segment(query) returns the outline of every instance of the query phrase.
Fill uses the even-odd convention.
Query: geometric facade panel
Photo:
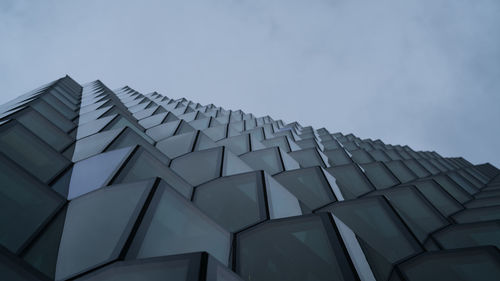
[[[168,97],[156,92],[145,94],[126,86],[112,91],[99,80],[82,85],[66,75],[0,106],[0,280],[195,280],[199,281],[334,280],[500,280],[500,170],[488,163],[475,165],[460,157],[445,157],[434,151],[417,151],[410,147],[304,125],[209,104],[202,104],[182,98]]]

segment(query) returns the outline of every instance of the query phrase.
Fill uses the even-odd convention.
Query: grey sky
[[[271,1],[267,0],[131,1],[38,1],[2,0],[0,6],[0,104],[67,73],[81,83],[100,79],[111,88],[127,85],[145,93],[155,90],[169,97],[183,97],[206,104],[211,103],[230,109],[240,109],[260,116],[269,114],[273,118],[326,128],[332,132],[353,133],[362,138],[379,138],[388,143],[409,145],[416,150],[435,150],[445,156],[462,156],[475,163],[490,162],[500,167],[500,132],[497,127],[500,122],[500,0],[406,0],[353,1],[345,0]]]

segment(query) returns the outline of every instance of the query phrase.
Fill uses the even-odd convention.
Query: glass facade
[[[500,171],[491,164],[474,165],[460,157],[444,157],[433,151],[416,151],[408,147],[302,125],[296,122],[289,123],[266,116],[259,117],[241,110],[228,110],[212,104],[204,105],[187,100],[166,97],[156,92],[143,94],[127,86],[112,91],[99,80],[81,85],[67,76],[42,86],[0,107],[0,280],[140,280],[255,281],[278,280],[316,281],[329,280],[386,280],[390,281],[435,280],[500,280]]]

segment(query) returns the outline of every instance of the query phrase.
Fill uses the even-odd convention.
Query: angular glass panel
[[[456,214],[452,215],[452,218],[458,223],[464,223],[477,222],[495,220],[500,220],[500,206],[494,206],[492,207],[484,207],[480,208],[468,209],[463,210]]]
[[[76,162],[97,154],[103,151],[124,129],[116,129],[102,132],[79,140],[75,142],[75,148],[72,160],[74,162]]]
[[[143,131],[143,128],[140,128],[138,125],[134,124],[124,117],[122,116],[118,116],[118,117],[114,119],[111,123],[106,126],[105,130],[109,130],[114,129],[126,127],[130,128],[132,130],[144,140],[153,145],[155,141],[148,135]]]
[[[203,132],[199,131],[198,130],[198,135],[194,148],[195,151],[203,150],[216,147],[219,146],[211,139],[205,134]]]
[[[18,121],[40,138],[56,150],[61,151],[74,141],[66,134],[58,128],[36,111],[27,109],[22,112],[16,119]]]
[[[370,163],[375,161],[376,160],[372,158],[371,155],[364,150],[362,149],[356,149],[349,152],[353,155],[352,156],[353,161],[359,164],[363,164]]]
[[[64,132],[68,132],[75,127],[75,124],[67,119],[51,106],[42,100],[41,99],[36,102],[37,103],[32,104],[32,107],[36,110],[56,126],[62,130]]]
[[[249,151],[250,149],[249,135],[245,134],[246,135],[241,135],[221,140],[217,142],[219,145],[223,145],[229,148],[229,150],[230,150],[237,155],[240,155]]]
[[[90,121],[84,124],[79,126],[77,129],[77,134],[76,139],[81,139],[99,132],[111,122],[117,116],[115,113],[114,115],[100,118],[95,120]]]
[[[435,208],[439,210],[443,215],[447,217],[452,214],[464,208],[452,197],[445,191],[443,190],[441,186],[434,181],[430,180],[425,181],[418,181],[413,183],[417,188]]]
[[[421,158],[416,160],[421,165],[433,175],[440,173],[441,171],[426,159]]]
[[[148,179],[156,177],[160,177],[164,180],[180,193],[187,198],[191,198],[192,191],[192,187],[178,175],[168,168],[152,155],[143,149],[138,149],[120,172],[114,181],[114,183],[134,182],[135,181]]]
[[[48,187],[39,182],[20,168],[0,154],[0,204],[2,211],[0,214],[0,244],[16,254],[27,241],[54,213],[64,202],[64,199],[58,195]]]
[[[237,156],[230,151],[228,149],[224,148],[224,160],[222,166],[222,176],[227,176],[254,171],[251,167]]]
[[[170,158],[174,158],[182,155],[192,151],[195,139],[196,139],[197,133],[196,131],[191,132],[179,135],[175,135],[162,140],[157,143],[156,146],[159,150]]]
[[[280,280],[300,281],[307,280],[356,280],[350,265],[342,249],[341,243],[329,221],[326,215],[309,215],[289,219],[270,221],[237,235],[236,272],[245,280],[259,280],[263,281]]]
[[[481,246],[489,246],[487,245],[495,246],[500,249],[500,221],[491,221],[493,222],[474,223],[458,225],[452,225],[438,232],[433,235],[434,239],[445,249],[463,248]]]
[[[23,255],[23,259],[35,268],[52,279],[54,279],[60,241],[64,225],[66,213],[66,208],[62,209],[56,216],[25,252]]]
[[[204,119],[194,120],[188,123],[196,130],[203,130],[209,127],[210,121],[212,119],[208,118],[202,118]]]
[[[130,154],[134,147],[127,147],[125,148],[119,149],[100,154],[82,161],[75,163],[73,167],[72,174],[69,186],[68,199],[69,200],[97,189],[106,185],[110,181],[112,176],[125,160],[126,157]]]
[[[229,263],[229,257],[231,237],[229,232],[226,231],[188,201],[166,184],[161,184],[156,191],[153,199],[149,207],[127,254],[127,257],[132,259],[176,254],[199,251],[206,251],[212,255],[225,265]]]
[[[112,108],[110,107],[112,106],[108,106],[106,107],[88,112],[81,112],[78,119],[78,125],[81,126],[82,126],[87,123],[90,122],[94,121],[98,119],[105,113]]]
[[[43,95],[41,98],[55,109],[58,111],[68,119],[71,120],[77,116],[77,113],[74,111],[65,106],[62,102],[53,96],[51,95]]]
[[[190,124],[182,120],[179,124],[179,125],[176,131],[175,132],[176,136],[178,134],[182,134],[193,131],[196,131],[193,127],[189,125]]]
[[[263,140],[261,141],[264,146],[268,147],[272,147],[276,146],[280,147],[281,150],[285,152],[290,152],[291,150],[289,143],[286,137],[284,136],[279,136],[281,137],[276,137],[268,139]]]
[[[320,167],[326,168],[325,163],[323,163],[322,159],[319,155],[315,148],[311,148],[313,149],[304,149],[297,151],[289,152],[288,155],[289,155],[299,163],[301,168],[305,168],[317,166],[322,166]]]
[[[222,154],[223,148],[221,147],[193,152],[177,158],[172,161],[170,168],[192,185],[195,186],[215,178],[221,176],[222,161]]]
[[[325,150],[331,150],[340,148],[340,146],[337,141],[333,140],[330,140],[322,141],[323,147],[324,145]]]
[[[71,201],[68,206],[64,228],[60,244],[55,275],[57,279],[64,279],[84,271],[113,260],[118,257],[151,189],[152,181],[118,185],[90,193]]]
[[[153,106],[155,107],[148,108],[141,111],[140,111],[133,113],[133,117],[139,120],[149,117],[158,109],[158,106]]]
[[[378,194],[384,194],[403,220],[404,220],[411,230],[422,244],[426,240],[429,234],[447,225],[448,223],[445,218],[426,201],[421,196],[413,187],[401,187],[382,191]]]
[[[138,145],[153,155],[164,164],[169,164],[170,160],[167,156],[162,153],[139,135],[129,128],[126,128],[105,150],[108,151],[126,147],[134,146]]]
[[[405,280],[411,281],[418,280],[462,281],[472,280],[477,281],[485,281],[500,280],[500,254],[497,249],[490,247],[483,247],[479,248],[474,248],[455,250],[429,252],[414,258],[406,262],[399,266]]]
[[[453,181],[451,179],[444,175],[440,175],[432,178],[433,179],[442,187],[453,197],[458,201],[458,202],[463,203],[473,198],[465,191],[461,188]]]
[[[140,125],[147,129],[148,129],[157,125],[161,124],[167,115],[169,113],[159,113],[161,114],[156,114],[152,116],[145,118],[137,122],[140,124]]]
[[[471,183],[456,172],[448,172],[447,175],[454,181],[463,189],[470,194],[472,194],[477,193],[478,189]]]
[[[361,164],[361,166],[364,170],[366,175],[372,184],[378,189],[383,189],[391,187],[396,185],[400,183],[398,179],[387,169],[383,163],[379,162],[372,163],[366,164]]]
[[[256,170],[264,170],[270,174],[273,175],[280,172],[284,170],[283,165],[281,161],[278,149],[274,148],[270,148],[261,150],[254,151],[241,155],[240,158],[244,161],[251,167]]]
[[[4,248],[0,246],[0,272],[2,280],[15,281],[44,281],[48,279],[32,268],[16,256]]]
[[[267,200],[269,213],[269,217],[272,219],[301,215],[302,213],[299,201],[296,197],[280,184],[270,176],[267,174],[265,174],[266,188]]]
[[[500,205],[500,196],[496,196],[496,197],[485,198],[479,199],[475,199],[465,204],[466,207],[468,208],[487,207],[492,206],[496,206]]]
[[[194,193],[193,201],[200,209],[222,226],[231,232],[235,232],[245,227],[266,219],[263,190],[263,181],[261,172],[252,172],[249,173],[220,178],[201,185],[197,187]]]
[[[219,262],[214,258],[210,255],[208,258],[207,270],[206,279],[208,281],[240,281],[242,280],[239,276]]]
[[[349,201],[339,202],[323,209],[332,213],[355,233],[371,266],[376,278],[382,280],[386,280],[389,276],[393,265],[403,258],[416,254],[422,250],[418,243],[391,209],[389,205],[380,197],[372,197]]]
[[[69,160],[59,154],[45,143],[18,123],[12,121],[1,127],[0,134],[0,152],[2,152],[14,161],[43,182],[47,183],[63,170],[70,164]]]
[[[335,201],[335,198],[329,185],[320,167],[313,167],[311,168],[299,169],[285,172],[275,175],[274,178],[286,188],[308,207],[313,210]]]
[[[200,268],[200,254],[190,254],[188,255],[180,255],[157,258],[153,258],[130,261],[122,261],[114,263],[95,272],[86,275],[76,280],[80,281],[141,281],[145,280],[150,281],[185,281],[198,280]]]
[[[203,130],[204,133],[213,140],[217,141],[222,139],[226,137],[227,129],[227,125],[223,125],[221,126],[213,127]]]
[[[347,199],[352,199],[371,191],[374,189],[368,180],[360,169],[354,164],[347,164],[349,165],[336,166],[325,169],[335,177],[338,186],[342,192],[343,196]]]
[[[402,184],[403,183],[409,182],[418,178],[402,161],[393,161],[389,162],[384,163],[399,180]]]
[[[326,150],[325,149],[324,153],[328,158],[330,165],[334,166],[337,165],[341,165],[348,164],[352,163],[352,162],[351,158],[347,155],[343,148],[338,148],[340,149]]]
[[[422,178],[427,177],[431,175],[429,171],[424,168],[420,163],[413,159],[408,159],[410,160],[405,160],[403,161],[408,168],[415,174],[420,178]]]
[[[479,179],[475,176],[474,176],[469,172],[466,170],[457,170],[456,172],[459,174],[468,181],[473,184],[476,188],[480,188],[484,186],[484,183]]]
[[[156,141],[159,141],[165,138],[172,136],[175,132],[178,126],[179,126],[180,120],[169,122],[147,129],[146,134]]]

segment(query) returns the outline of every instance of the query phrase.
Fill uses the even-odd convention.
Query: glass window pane
[[[283,166],[280,157],[278,149],[274,148],[270,148],[261,150],[254,151],[241,155],[240,158],[244,161],[251,167],[256,170],[264,170],[270,174],[273,175],[282,171],[283,171]]]
[[[330,165],[334,166],[337,165],[341,165],[353,163],[351,159],[344,150],[343,148],[338,148],[340,149],[325,150],[324,153],[328,158]]]
[[[300,204],[297,198],[285,188],[270,176],[267,174],[265,174],[266,188],[267,199],[269,214],[270,218],[273,219],[293,216],[297,216],[302,214]]]
[[[17,123],[5,124],[0,131],[0,152],[2,152],[18,164],[27,170],[43,182],[47,183],[70,164],[69,160],[62,156],[21,125]]]
[[[56,279],[64,279],[112,260],[118,257],[151,189],[152,182],[140,182],[136,183],[118,185],[96,191],[73,200],[69,203],[60,244],[56,270]]]
[[[376,161],[371,157],[371,155],[364,150],[362,149],[356,149],[349,152],[352,154],[352,160],[359,164],[363,164],[372,162]]]
[[[491,207],[486,207],[470,209],[466,209],[456,214],[452,215],[452,217],[456,222],[461,223],[479,222],[483,221],[498,220],[500,219],[500,206],[495,206]]]
[[[95,156],[78,162],[74,164],[69,187],[68,200],[72,199],[104,186],[110,181],[112,176],[125,160],[126,157],[130,154],[134,147],[128,147],[99,154]]]
[[[36,102],[37,103],[32,104],[33,108],[36,110],[56,126],[65,132],[68,132],[75,127],[75,124],[67,119],[51,106],[42,100],[41,99]]]
[[[173,160],[170,167],[174,171],[187,181],[189,183],[194,186],[198,185],[207,181],[221,176],[222,153],[223,147],[216,148],[193,152],[177,158]]]
[[[192,151],[195,140],[198,132],[194,131],[188,133],[172,136],[162,140],[157,143],[156,146],[159,150],[170,158],[174,158],[182,155]]]
[[[465,281],[469,280],[480,281],[500,280],[500,254],[497,249],[485,247],[481,248],[473,248],[457,250],[430,252],[416,257],[402,264],[400,268],[406,280],[410,281],[423,280],[458,281]]]
[[[39,227],[43,225],[64,202],[63,198],[59,196],[48,187],[39,182],[0,154],[0,204],[2,211],[0,214],[0,244],[13,252],[17,252]]]
[[[460,203],[464,203],[472,198],[468,193],[461,188],[454,182],[451,179],[444,175],[440,175],[432,178],[433,179],[442,187],[453,197]]]
[[[409,182],[418,178],[402,161],[393,161],[389,162],[384,163],[399,180],[400,182],[404,183]]]
[[[147,129],[146,134],[150,136],[153,140],[158,141],[171,136],[174,135],[175,132],[178,126],[179,126],[180,120],[169,122]]]
[[[418,181],[413,183],[417,188],[435,208],[439,210],[446,217],[464,208],[452,197],[448,193],[444,191],[440,185],[430,179],[425,181]]]
[[[88,274],[76,280],[81,281],[163,281],[179,281],[198,280],[200,262],[199,260],[200,254],[191,254],[189,255],[180,255],[167,257],[146,259],[142,259],[134,261],[117,262],[95,272]]]
[[[398,179],[387,169],[383,163],[379,162],[373,162],[375,163],[363,164],[360,166],[365,170],[365,174],[373,185],[378,189],[383,189],[387,188],[392,187],[400,183]]]
[[[234,154],[226,148],[224,148],[224,160],[222,166],[222,176],[227,176],[244,173],[254,171],[249,165]]]
[[[332,191],[320,168],[318,167],[308,168],[288,171],[275,175],[274,178],[305,204],[311,209],[313,210],[335,201]]]
[[[244,280],[259,280],[263,281],[280,280],[298,281],[309,280],[355,280],[347,260],[341,248],[341,244],[330,226],[324,225],[324,219],[318,215],[311,215],[291,219],[272,221],[263,224],[237,235],[236,270]]]
[[[426,240],[429,234],[447,225],[448,223],[444,217],[439,213],[428,203],[418,193],[413,187],[403,187],[385,190],[380,194],[384,194],[389,200],[391,204],[406,223],[422,244]]]
[[[127,257],[132,259],[176,254],[199,251],[206,251],[212,255],[225,265],[229,263],[230,239],[230,233],[226,231],[179,194],[165,184],[161,184],[158,188],[141,224],[132,244]]]
[[[263,180],[260,171],[220,178],[199,186],[195,189],[193,201],[198,207],[218,223],[229,231],[235,232],[249,225],[254,224],[266,218],[265,208],[263,200],[263,188],[262,184]]]
[[[280,147],[281,150],[285,152],[289,152],[291,151],[288,140],[287,140],[285,136],[279,136],[281,137],[276,137],[268,139],[263,140],[261,141],[264,146],[268,147],[272,147],[276,146]]]
[[[73,142],[72,138],[55,126],[49,121],[35,110],[24,110],[16,119],[33,133],[39,137],[48,144],[56,150],[61,151]]]
[[[187,198],[191,198],[192,187],[178,175],[164,165],[152,155],[143,149],[138,149],[120,172],[114,181],[114,183],[130,182],[158,177],[163,179],[175,189]]]
[[[356,234],[377,279],[386,280],[389,276],[393,264],[402,259],[420,252],[421,248],[418,243],[404,226],[401,221],[382,197],[373,197],[356,200],[340,202],[333,204],[323,210],[329,211],[346,225]]]
[[[129,128],[126,128],[106,149],[106,151],[114,150],[116,149],[139,145],[153,155],[159,160],[166,165],[170,162],[170,159],[156,148],[144,139],[134,131]]]
[[[443,248],[447,249],[462,248],[480,246],[495,246],[500,249],[500,221],[493,221],[491,222],[475,223],[459,225],[452,225],[432,235],[435,239]]]
[[[313,149],[304,149],[297,151],[289,152],[288,155],[289,155],[299,163],[301,168],[305,168],[317,166],[321,166],[324,168],[326,167],[321,158],[314,147]]]
[[[124,129],[116,129],[114,130],[104,131],[79,140],[75,144],[75,148],[72,160],[74,162],[76,162],[97,154],[103,151],[120,133]]]
[[[168,113],[160,113],[143,119],[137,122],[140,124],[140,125],[147,129],[155,126],[161,124],[163,120],[164,120]]]
[[[113,116],[104,117],[94,120],[88,122],[82,125],[80,125],[77,129],[77,134],[76,139],[81,139],[99,132],[115,118],[116,118],[116,115],[111,115]]]
[[[405,160],[403,161],[407,167],[411,170],[420,178],[422,178],[427,177],[431,175],[430,172],[425,169],[420,163],[413,159],[408,159],[410,160]]]
[[[59,247],[65,220],[66,212],[66,207],[63,210],[59,212],[55,218],[50,223],[23,255],[23,259],[37,269],[54,280],[55,275],[55,271]]]
[[[336,166],[326,169],[330,173],[336,178],[336,182],[342,193],[346,199],[352,199],[371,191],[374,189],[360,169],[354,164],[347,164],[349,165]]]
[[[236,136],[218,141],[217,143],[224,146],[228,147],[231,151],[237,155],[240,155],[249,151],[250,150],[249,135],[245,134],[245,135]]]

